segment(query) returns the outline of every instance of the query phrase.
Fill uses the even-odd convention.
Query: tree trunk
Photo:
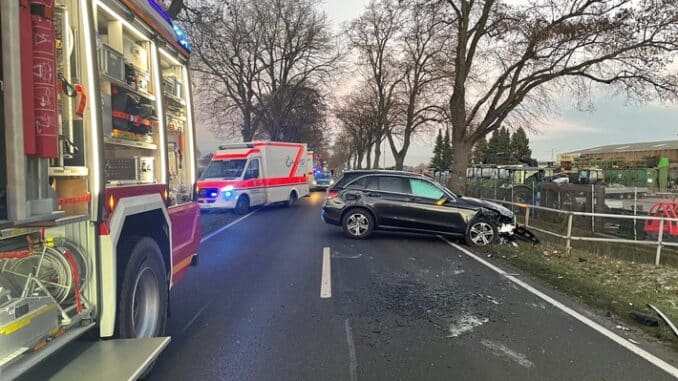
[[[464,195],[466,191],[466,181],[467,169],[470,162],[472,149],[473,144],[468,142],[466,139],[460,139],[459,141],[455,141],[453,145],[453,162],[451,174],[448,185],[452,191],[459,195]]]
[[[404,166],[404,162],[406,155],[405,153],[401,153],[403,154],[399,154],[395,155],[394,160],[395,158],[395,169],[400,171],[403,170]]]
[[[366,169],[370,169],[371,161],[372,148],[370,146],[367,150],[366,155]]]
[[[380,167],[381,151],[381,140],[383,139],[379,139],[375,144],[374,154],[375,154],[374,158],[373,167],[374,169],[378,169],[382,167]]]

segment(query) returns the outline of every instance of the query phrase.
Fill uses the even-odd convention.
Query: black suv
[[[464,237],[470,246],[484,246],[494,243],[500,238],[511,240],[515,227],[515,216],[511,211],[499,205],[481,200],[458,196],[436,182],[424,176],[410,173],[393,171],[353,171],[345,173],[328,191],[326,200],[322,208],[321,216],[326,223],[341,226],[346,236],[356,239],[368,238],[375,230],[390,230],[442,234]]]

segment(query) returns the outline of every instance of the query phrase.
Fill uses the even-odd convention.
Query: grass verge
[[[573,296],[602,313],[624,323],[627,327],[635,327],[656,338],[678,353],[678,339],[664,322],[660,320],[658,327],[651,327],[638,323],[629,316],[632,311],[659,318],[656,314],[645,305],[649,303],[655,305],[665,313],[674,324],[678,324],[678,271],[672,266],[656,266],[625,261],[605,256],[574,250],[568,255],[564,253],[561,247],[546,243],[533,247],[523,244],[516,248],[500,245],[483,250],[484,254],[493,256],[544,281],[564,293]]]

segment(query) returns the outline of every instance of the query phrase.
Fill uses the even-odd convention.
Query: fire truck
[[[188,64],[191,49],[183,30],[168,16],[163,5],[157,0],[1,0],[0,5],[1,83],[0,140],[0,381],[30,375],[28,379],[98,379],[104,374],[110,379],[134,379],[143,374],[170,340],[163,335],[168,316],[170,291],[197,262],[200,211],[194,196],[196,177],[195,138]]]

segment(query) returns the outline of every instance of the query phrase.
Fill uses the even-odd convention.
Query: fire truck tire
[[[168,281],[160,249],[155,241],[147,237],[121,237],[126,241],[118,248],[124,250],[130,250],[129,260],[124,273],[119,296],[117,323],[118,337],[123,338],[154,337],[163,335],[165,330],[168,307]]]
[[[238,198],[235,209],[236,214],[240,215],[244,215],[248,213],[250,210],[250,201],[248,196],[247,195],[243,195]]]

